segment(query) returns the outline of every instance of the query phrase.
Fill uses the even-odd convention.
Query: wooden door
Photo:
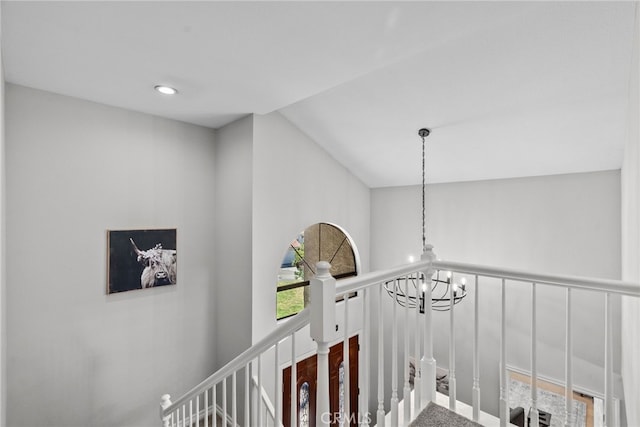
[[[298,409],[298,416],[297,427],[307,425],[311,427],[316,427],[316,402],[317,354],[297,363],[296,368],[297,377],[296,390],[296,402]],[[337,415],[340,411],[340,370],[343,360],[343,344],[342,342],[331,347],[329,354],[329,378],[330,400],[330,413],[326,419],[331,421],[331,425],[338,425]],[[350,396],[351,426],[357,426],[358,382],[358,337],[354,336],[349,339],[349,374]],[[291,427],[291,367],[286,367],[283,372],[283,421],[284,427]]]

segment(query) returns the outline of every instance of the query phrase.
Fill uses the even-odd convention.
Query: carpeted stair
[[[448,409],[431,402],[418,416],[414,421],[410,423],[410,427],[477,427],[481,425],[453,412]]]

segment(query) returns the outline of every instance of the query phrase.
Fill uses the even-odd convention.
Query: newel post
[[[317,269],[317,274],[310,282],[311,292],[310,335],[317,345],[317,382],[316,405],[316,426],[328,425],[332,419],[330,412],[329,395],[329,344],[336,336],[335,308],[336,280],[330,275],[330,263],[323,261],[316,263]]]
[[[160,416],[161,418],[163,423],[163,427],[169,427],[170,425],[170,416],[164,416],[163,411],[169,407],[172,403],[170,399],[170,395],[169,394],[165,394],[161,396],[160,412]]]
[[[422,401],[420,406],[426,406],[427,402],[436,401],[436,362],[433,356],[432,310],[431,308],[432,292],[431,280],[436,271],[433,267],[433,262],[436,258],[432,245],[426,244],[420,260],[430,262],[424,271],[424,286],[423,284],[425,302],[424,337],[424,350],[421,362],[421,384],[423,388],[421,395]]]

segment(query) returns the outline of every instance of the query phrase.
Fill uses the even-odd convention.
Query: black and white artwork
[[[151,230],[108,230],[108,271],[107,290],[108,294],[138,289],[142,289],[176,284],[177,274],[177,260],[176,229],[155,229]]]

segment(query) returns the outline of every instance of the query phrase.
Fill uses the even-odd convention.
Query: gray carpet
[[[410,425],[410,427],[477,427],[481,425],[432,402],[430,402],[427,406]]]

